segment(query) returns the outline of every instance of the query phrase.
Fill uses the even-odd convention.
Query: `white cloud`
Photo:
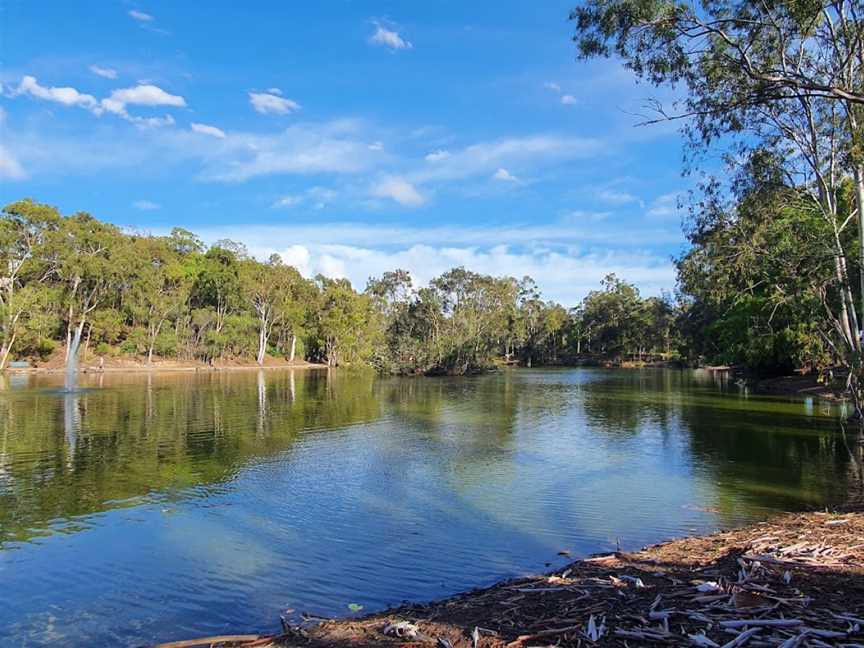
[[[176,123],[174,118],[170,115],[166,115],[162,117],[143,117],[128,115],[124,115],[124,117],[141,128],[155,128],[174,125]]]
[[[291,208],[300,204],[305,201],[305,197],[301,195],[287,195],[280,198],[271,205],[272,208]]]
[[[100,105],[107,111],[119,115],[126,116],[126,105],[159,106],[186,107],[186,102],[182,96],[172,95],[157,86],[150,84],[140,84],[136,86],[112,91],[110,97],[102,100]]]
[[[77,106],[85,109],[98,116],[108,112],[121,117],[141,127],[149,128],[175,124],[174,118],[169,115],[161,117],[142,117],[130,115],[126,110],[126,105],[186,107],[186,103],[183,97],[169,94],[153,84],[142,84],[129,88],[114,90],[109,97],[99,101],[92,95],[80,92],[73,87],[47,87],[40,85],[35,77],[27,75],[22,78],[17,87],[10,89],[9,95],[13,97],[26,94],[36,98],[68,106]]]
[[[555,92],[561,92],[561,88],[559,84],[555,82],[547,82],[545,83],[544,84],[544,88],[548,89]]]
[[[157,210],[161,208],[160,204],[151,201],[145,200],[133,201],[132,206],[133,208],[143,211],[148,211]]]
[[[336,192],[328,188],[315,186],[306,191],[306,195],[313,204],[314,208],[321,209],[336,198]]]
[[[437,150],[430,153],[425,156],[425,160],[429,162],[435,162],[446,159],[450,157],[450,152],[445,150]]]
[[[604,221],[613,213],[606,211],[602,212],[578,210],[572,210],[574,211],[565,212],[562,216],[562,221],[568,223],[575,224],[587,222],[599,222]]]
[[[118,75],[117,71],[111,68],[103,67],[96,65],[92,65],[88,67],[92,73],[98,76],[109,79],[116,79]]]
[[[386,246],[392,248],[420,245],[468,247],[487,247],[520,241],[535,248],[549,248],[557,245],[575,249],[585,245],[606,247],[613,246],[626,250],[641,249],[647,246],[659,246],[676,245],[682,243],[682,234],[677,226],[667,228],[655,227],[647,231],[632,227],[625,223],[599,228],[585,228],[583,223],[565,216],[562,220],[544,223],[515,223],[508,225],[448,225],[421,227],[374,225],[346,222],[329,222],[325,224],[305,224],[274,226],[254,225],[212,228],[197,228],[196,232],[206,239],[228,238],[245,241],[250,247],[285,246],[298,242],[308,245],[332,245],[335,231],[343,244],[358,247]]]
[[[639,198],[628,192],[607,188],[599,190],[595,194],[595,198],[599,201],[607,204],[616,205],[622,205],[639,202]]]
[[[681,192],[673,192],[659,196],[653,201],[652,205],[645,214],[653,218],[666,218],[678,216],[681,210],[679,206],[682,196]]]
[[[26,94],[42,100],[58,103],[67,106],[77,106],[98,113],[99,109],[99,103],[94,96],[80,92],[76,89],[71,87],[49,87],[41,86],[35,77],[27,75],[22,78],[17,88],[11,90],[11,96]]]
[[[416,187],[404,178],[397,176],[390,176],[373,185],[370,190],[372,196],[380,198],[389,198],[404,206],[411,207],[417,207],[427,202],[424,196],[420,194]]]
[[[137,10],[133,9],[128,11],[128,15],[138,22],[144,23],[148,23],[154,21],[154,17],[151,15],[144,12]]]
[[[249,92],[249,98],[250,102],[255,111],[262,114],[286,114],[301,109],[300,104],[290,99],[285,98],[268,91],[264,93]],[[279,89],[270,89],[274,91]]]
[[[385,148],[383,142],[377,141],[368,145],[369,150],[374,151],[381,151]]]
[[[506,168],[501,167],[492,175],[493,179],[503,181],[510,182],[514,182],[518,179],[510,173]]]
[[[483,142],[471,145],[442,157],[437,157],[434,164],[424,165],[408,176],[412,182],[419,183],[434,181],[455,181],[464,180],[477,176],[487,176],[493,174],[500,168],[535,166],[541,166],[568,160],[595,156],[609,151],[607,146],[599,140],[567,136],[549,135],[538,135],[522,137],[510,137],[488,142]]]
[[[379,22],[374,21],[375,30],[369,39],[369,42],[374,45],[387,47],[393,50],[411,49],[413,47],[412,43],[402,38],[398,32],[394,29],[389,29]]]
[[[279,253],[286,265],[292,266],[298,270],[301,274],[307,277],[313,277],[314,273],[311,262],[311,254],[305,246],[296,244],[280,249]]]
[[[574,105],[578,103],[578,100],[573,95],[567,94],[563,94],[560,99],[561,104],[566,105]]]
[[[0,143],[0,178],[11,180],[20,180],[25,179],[27,175],[22,165],[11,152],[4,146]]]
[[[296,124],[278,133],[269,135],[234,132],[216,149],[209,147],[198,152],[206,165],[200,177],[205,180],[236,182],[256,177],[281,174],[296,175],[319,173],[356,173],[370,169],[378,156],[368,148],[367,140],[351,122],[336,121],[322,124],[314,123]]]
[[[328,188],[317,186],[313,186],[301,194],[290,194],[281,197],[271,205],[272,208],[281,209],[289,208],[289,209],[304,203],[310,203],[314,209],[321,209],[334,200],[336,196],[336,192]]]
[[[544,296],[573,307],[591,290],[597,289],[602,278],[610,272],[635,283],[645,295],[653,295],[674,286],[675,270],[668,257],[627,250],[583,251],[577,247],[540,245],[530,241],[519,248],[501,240],[513,235],[509,228],[480,228],[470,236],[485,239],[481,244],[461,245],[458,235],[455,242],[437,243],[439,231],[415,230],[416,238],[426,238],[430,242],[417,242],[381,248],[378,244],[351,243],[352,235],[360,232],[356,225],[346,231],[339,227],[340,239],[348,242],[336,245],[318,240],[319,236],[304,237],[304,228],[287,228],[283,230],[242,228],[250,253],[263,260],[275,252],[309,278],[319,273],[332,277],[348,277],[356,288],[363,289],[368,278],[396,268],[404,268],[410,271],[417,285],[426,285],[428,281],[455,266],[462,265],[473,271],[498,276],[532,276],[543,289]],[[336,226],[321,226],[315,229],[324,241],[332,241]],[[203,235],[206,241],[235,236],[231,232],[215,231]],[[387,228],[371,228],[362,238],[378,237]]]
[[[210,125],[192,122],[190,125],[190,129],[194,132],[222,139],[226,139],[226,133],[217,127]]]

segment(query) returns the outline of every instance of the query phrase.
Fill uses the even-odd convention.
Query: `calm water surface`
[[[670,537],[743,523],[779,511],[839,502],[861,486],[838,423],[838,411],[809,400],[755,398],[698,371],[513,370],[476,379],[377,379],[364,374],[288,371],[83,377],[85,391],[70,396],[57,392],[61,378],[0,375],[0,645],[132,645],[233,631],[274,631],[280,614],[346,615],[350,604],[363,605],[363,613],[405,600],[427,600],[562,563],[561,549],[577,556],[621,546],[631,548]]]

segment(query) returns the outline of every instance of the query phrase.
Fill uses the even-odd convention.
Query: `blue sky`
[[[160,234],[179,224],[210,242],[226,237],[244,242],[257,257],[277,252],[307,275],[347,276],[361,289],[367,277],[398,267],[410,269],[420,283],[455,265],[494,275],[534,276],[547,297],[572,306],[609,271],[635,282],[646,295],[675,287],[671,259],[683,246],[677,197],[688,185],[680,176],[681,140],[671,125],[635,128],[644,98],[657,95],[613,61],[576,62],[567,15],[573,2],[255,2],[130,2],[104,0],[42,3],[0,0],[0,197],[4,204],[27,195],[69,213],[81,210],[126,227]]]

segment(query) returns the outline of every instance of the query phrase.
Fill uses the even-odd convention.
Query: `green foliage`
[[[195,359],[213,362],[254,359],[262,363],[268,355],[313,360],[335,367],[372,367],[384,373],[472,373],[491,367],[501,360],[529,365],[567,363],[586,353],[617,358],[669,350],[671,304],[661,300],[640,298],[634,287],[612,276],[576,310],[570,311],[558,304],[543,300],[533,280],[481,275],[459,267],[434,278],[427,287],[416,288],[408,272],[400,269],[370,280],[365,292],[358,294],[347,280],[318,277],[310,282],[275,255],[263,263],[251,258],[241,244],[223,240],[206,250],[195,234],[175,228],[168,237],[131,235],[82,213],[66,218],[53,209],[24,200],[9,206],[0,220],[0,232],[14,249],[19,269],[8,281],[0,311],[10,354],[36,356],[54,350],[67,337],[80,332],[85,347],[101,355]]]

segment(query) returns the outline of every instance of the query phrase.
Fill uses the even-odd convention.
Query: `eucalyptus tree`
[[[429,346],[427,331],[423,317],[419,317],[418,302],[419,296],[413,285],[412,277],[408,271],[401,269],[385,272],[380,278],[370,277],[364,292],[371,299],[373,307],[380,313],[384,323],[385,344],[376,349],[375,363],[381,370],[392,373],[415,373],[426,369]]]
[[[679,327],[690,356],[703,356],[711,362],[742,364],[761,371],[789,370],[804,367],[819,369],[830,367],[838,355],[826,319],[824,302],[833,282],[836,270],[832,228],[819,209],[797,190],[788,186],[773,162],[763,166],[755,158],[740,170],[741,182],[737,183],[740,196],[732,210],[709,204],[689,251],[676,261],[683,306]],[[853,196],[846,192],[840,194],[840,209],[846,211]],[[854,232],[845,230],[840,241],[847,247],[854,241]]]
[[[450,372],[462,373],[483,368],[489,364],[508,336],[510,317],[517,299],[518,283],[510,277],[498,278],[482,275],[457,267],[430,281],[430,289],[435,295],[435,300],[440,306],[444,321],[443,364],[440,369]]]
[[[301,296],[298,287],[304,281],[296,269],[284,264],[278,254],[273,254],[264,265],[252,259],[242,260],[240,273],[242,293],[256,316],[258,331],[258,344],[256,358],[256,363],[262,366],[274,327],[288,320],[296,322],[299,303]],[[296,344],[296,333],[292,333],[292,361],[293,349]]]
[[[66,357],[67,368],[74,366],[83,331],[88,322],[89,315],[125,285],[128,263],[124,256],[128,242],[117,227],[97,220],[87,213],[81,212],[63,218],[56,210],[40,205],[35,208],[46,225],[40,243],[33,253],[34,274],[42,281],[51,283],[59,289],[65,319]]]
[[[208,347],[207,356],[211,359],[224,353],[227,342],[223,333],[229,315],[240,308],[242,301],[239,262],[236,252],[215,244],[201,257],[197,267],[193,270],[194,278],[190,297],[192,326],[195,330],[196,345],[206,342]]]
[[[716,144],[729,144],[727,161],[733,165],[766,151],[765,159],[775,161],[789,191],[785,196],[789,208],[812,210],[824,220],[826,241],[832,265],[830,277],[812,288],[823,305],[827,324],[825,334],[839,361],[849,369],[849,387],[860,415],[860,385],[862,368],[859,313],[856,308],[845,233],[850,222],[859,222],[859,244],[864,247],[864,148],[861,144],[864,109],[864,11],[859,0],[774,0],[766,2],[743,0],[588,0],[572,11],[577,47],[582,58],[617,55],[638,76],[656,85],[683,88],[684,98],[671,108],[653,100],[649,102],[656,115],[647,121],[683,119],[693,152],[688,162],[699,164],[700,155]],[[848,178],[854,185],[855,206],[844,206],[841,196]],[[857,305],[864,309],[864,265],[861,266],[861,302]],[[704,222],[696,225],[697,234],[714,226]],[[861,265],[864,255],[860,247],[855,253]]]
[[[342,365],[362,364],[370,358],[381,333],[381,322],[369,296],[356,293],[347,279],[332,279],[319,275],[316,279],[320,292],[316,311],[317,331],[319,351],[330,368]]]
[[[632,345],[638,334],[638,316],[641,305],[638,289],[633,285],[620,279],[613,273],[602,279],[602,289],[591,291],[584,299],[581,306],[581,315],[583,322],[583,327],[592,330],[587,351],[621,358],[633,349]]]
[[[5,207],[0,218],[0,332],[2,336],[0,343],[0,371],[4,368],[18,336],[22,321],[38,304],[37,294],[33,287],[35,283],[40,283],[45,278],[37,261],[48,230],[59,226],[61,217],[55,208],[26,199],[11,204]],[[22,289],[27,289],[22,295]]]
[[[152,362],[156,342],[166,323],[179,316],[187,303],[191,286],[188,275],[182,263],[182,259],[169,238],[155,237],[141,237],[133,242],[133,267],[134,277],[130,284],[130,298],[128,302],[134,323],[142,325],[146,332],[146,353],[148,365]]]

